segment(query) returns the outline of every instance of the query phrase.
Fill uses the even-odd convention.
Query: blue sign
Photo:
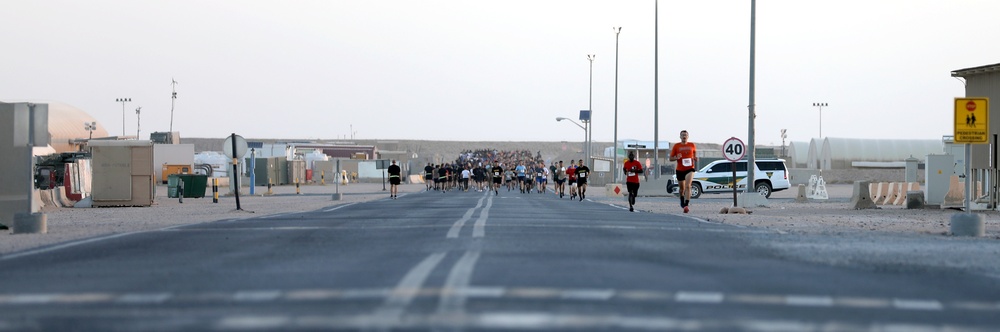
[[[582,121],[586,122],[590,121],[591,117],[591,110],[580,110],[579,120]]]

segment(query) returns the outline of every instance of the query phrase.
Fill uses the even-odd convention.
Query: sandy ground
[[[13,234],[9,231],[0,232],[0,254],[4,255],[36,248],[51,246],[66,242],[111,235],[162,229],[175,226],[219,220],[257,217],[265,215],[311,211],[339,205],[385,198],[389,195],[380,184],[359,183],[339,187],[343,200],[333,201],[330,195],[337,190],[333,185],[313,185],[301,187],[301,194],[296,194],[294,186],[274,187],[274,195],[262,196],[267,188],[257,188],[256,196],[241,195],[240,202],[243,210],[236,210],[235,196],[222,197],[216,205],[210,196],[198,199],[188,198],[181,203],[176,199],[166,198],[166,186],[158,186],[156,203],[150,207],[110,208],[45,208],[48,234]],[[706,195],[692,201],[692,213],[682,214],[678,199],[673,197],[639,197],[636,207],[640,212],[683,215],[712,222],[770,229],[782,234],[842,234],[854,232],[886,232],[910,234],[927,234],[945,237],[949,232],[949,219],[955,210],[909,210],[895,206],[885,206],[877,210],[854,210],[849,208],[852,186],[835,184],[828,187],[831,200],[794,203],[795,192],[791,190],[775,193],[769,201],[769,206],[751,209],[752,213],[748,215],[719,214],[720,208],[732,206],[732,195]],[[985,239],[1000,239],[1000,215],[996,212],[983,213],[987,222]],[[592,188],[587,198],[596,202],[628,207],[623,198],[605,196],[603,188]],[[424,184],[401,185],[400,194],[419,192],[424,189]]]
[[[796,188],[773,193],[767,207],[749,208],[751,214],[744,215],[719,213],[722,208],[733,206],[732,194],[706,194],[690,202],[691,213],[683,214],[677,197],[638,197],[635,209],[646,212],[685,215],[711,222],[764,228],[786,233],[821,234],[841,234],[847,232],[883,232],[950,235],[950,216],[961,211],[946,209],[931,209],[909,210],[902,206],[880,205],[878,209],[853,210],[850,203],[854,186],[850,184],[834,184],[827,187],[830,200],[810,200],[805,203],[797,203],[794,199],[797,193]],[[1000,214],[994,211],[980,213],[986,221],[986,238],[1000,239]],[[587,194],[590,199],[628,208],[624,197],[606,197],[603,191]]]

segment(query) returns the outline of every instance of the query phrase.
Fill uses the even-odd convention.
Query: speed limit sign
[[[723,143],[723,153],[726,160],[733,162],[737,161],[743,158],[745,154],[745,146],[742,140],[735,137],[731,137]]]

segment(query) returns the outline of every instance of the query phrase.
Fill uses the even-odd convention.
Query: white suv
[[[698,198],[703,193],[732,193],[732,162],[725,160],[718,160],[707,165],[694,173],[691,191],[691,198]],[[754,187],[757,193],[769,198],[772,192],[791,188],[788,178],[788,172],[783,159],[766,159],[764,160],[756,160],[755,181]],[[737,189],[746,189],[747,165],[748,161],[744,159],[736,162]],[[675,174],[667,183],[667,192],[677,194],[679,190]]]

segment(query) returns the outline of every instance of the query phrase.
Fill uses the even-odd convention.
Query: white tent
[[[876,139],[835,138],[827,138],[823,139],[818,161],[822,169],[846,169],[853,168],[853,162],[873,162],[880,163],[901,162],[910,157],[923,161],[928,154],[938,154],[944,152],[944,143],[940,140]]]

